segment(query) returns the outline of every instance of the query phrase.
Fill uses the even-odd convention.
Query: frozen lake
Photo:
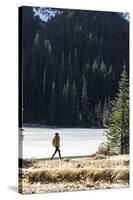
[[[78,128],[28,128],[24,128],[24,133],[23,131],[24,136],[22,142],[20,140],[20,148],[22,143],[23,147],[22,148],[22,155],[19,155],[19,157],[26,158],[50,158],[52,155],[55,149],[52,145],[52,140],[54,136],[55,132],[58,132],[60,136],[60,141],[61,147],[60,145],[61,153],[62,157],[73,156],[83,156],[91,154],[96,152],[99,145],[106,139],[103,133],[105,129],[98,129]],[[58,154],[54,157],[58,157]]]

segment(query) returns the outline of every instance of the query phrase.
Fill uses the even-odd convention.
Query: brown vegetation
[[[80,190],[95,189],[114,188],[127,187],[129,182],[129,160],[128,156],[118,156],[104,157],[101,155],[97,155],[93,158],[70,159],[67,163],[66,161],[52,160],[42,160],[36,161],[32,161],[28,160],[23,162],[28,163],[28,167],[20,170],[20,192],[27,193],[45,192],[58,191],[69,191]]]

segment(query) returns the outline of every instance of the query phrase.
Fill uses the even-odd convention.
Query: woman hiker
[[[55,135],[52,141],[53,146],[55,147],[55,151],[51,158],[51,161],[55,155],[57,152],[57,150],[60,158],[60,160],[62,160],[60,150],[60,138],[59,133],[55,133]]]

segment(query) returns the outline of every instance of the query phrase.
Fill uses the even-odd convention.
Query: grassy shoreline
[[[114,188],[129,187],[129,155],[107,156],[99,155],[95,155],[90,157],[74,158],[72,159],[68,158],[61,161],[57,159],[53,160],[37,159],[23,160],[23,168],[19,168],[19,191],[26,194],[29,193],[55,192],[64,191],[75,191],[80,190],[99,189]]]

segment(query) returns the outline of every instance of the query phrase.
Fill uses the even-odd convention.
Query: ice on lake
[[[23,131],[24,136],[21,143],[21,139],[20,142],[20,148],[22,143],[22,155],[19,155],[19,157],[26,158],[50,158],[52,155],[55,149],[52,145],[52,140],[56,132],[58,132],[60,136],[60,141],[61,147],[60,145],[61,153],[62,157],[75,156],[84,156],[92,154],[96,152],[98,148],[99,145],[106,139],[103,133],[104,133],[105,129],[101,129],[75,128],[28,128],[24,128],[24,133]],[[58,157],[58,154],[54,157]]]

